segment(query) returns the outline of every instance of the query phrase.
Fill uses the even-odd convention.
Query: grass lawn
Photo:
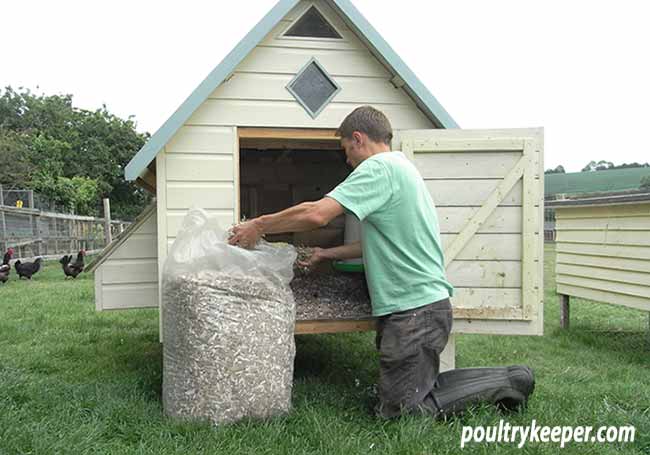
[[[496,425],[502,417],[512,425],[530,425],[534,418],[539,425],[636,426],[636,438],[632,444],[569,444],[561,453],[650,453],[650,338],[647,313],[574,299],[570,331],[561,331],[553,281],[554,251],[547,246],[545,268],[545,333],[544,337],[458,336],[457,367],[526,363],[535,370],[537,385],[527,411],[506,416],[489,407],[479,408],[464,417],[441,423],[425,417],[404,418],[394,422],[383,422],[370,417],[366,410],[378,372],[373,333],[298,336],[293,411],[289,416],[265,422],[245,422],[216,429],[206,424],[180,424],[163,417],[161,401],[161,346],[158,342],[158,314],[156,309],[95,313],[92,276],[83,275],[75,281],[65,281],[58,263],[50,263],[30,282],[17,280],[14,272],[9,283],[0,287],[0,454],[98,453],[115,454],[269,453],[404,454],[459,453],[462,425]],[[528,444],[521,450],[514,444],[470,444],[463,453],[559,453],[559,443]]]

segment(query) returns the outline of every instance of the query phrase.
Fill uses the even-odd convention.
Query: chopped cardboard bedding
[[[371,316],[371,307],[365,278],[363,274],[353,273],[315,274],[297,274],[290,284],[296,304],[296,320],[337,319],[346,319],[366,317]]]
[[[296,248],[297,258],[294,268],[294,277],[290,284],[296,304],[296,320],[306,320],[329,319],[328,320],[362,318],[371,316],[371,305],[364,273],[344,273],[331,271],[330,273],[314,273],[307,267],[303,265],[312,255],[314,248],[300,246]]]
[[[263,418],[285,414],[290,410],[295,350],[294,334],[295,320],[295,303],[289,285],[297,255],[294,247],[289,245],[272,245],[262,240],[253,251],[228,245],[229,234],[220,227],[218,219],[199,209],[189,211],[165,262],[162,281],[163,365],[163,405],[166,415],[180,419],[208,420],[216,424],[230,423],[245,417]]]
[[[227,273],[206,270],[198,272],[165,277],[163,292],[165,302],[163,317],[165,340],[163,344],[163,403],[166,413],[171,417],[208,419],[216,424],[233,422],[245,417],[263,418],[283,414],[290,410],[295,348],[293,335],[294,325],[294,302],[290,291],[285,285],[258,277],[240,277]]]

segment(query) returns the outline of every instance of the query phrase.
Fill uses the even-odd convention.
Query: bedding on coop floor
[[[345,319],[366,318],[371,316],[371,305],[365,278],[363,274],[346,274],[342,273],[336,274],[313,274],[297,272],[290,286],[293,292],[296,305],[296,320]]]

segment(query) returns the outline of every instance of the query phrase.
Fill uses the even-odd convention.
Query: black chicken
[[[72,259],[72,255],[68,255],[63,257],[59,261],[62,265],[63,271],[66,276],[66,280],[69,277],[75,278],[83,271],[84,267],[84,261],[85,251],[83,249],[79,251],[75,262],[71,263]]]
[[[0,265],[0,283],[4,283],[8,281],[11,270],[11,267],[9,262],[14,252],[13,248],[9,248],[6,252],[4,256],[2,265]]]
[[[16,271],[20,278],[26,278],[31,280],[32,276],[37,273],[40,269],[42,258],[38,257],[34,262],[26,262],[24,263],[19,260],[15,262],[14,266]]]

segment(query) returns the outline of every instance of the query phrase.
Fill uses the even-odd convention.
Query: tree
[[[650,175],[645,175],[647,176],[642,177],[640,183],[640,187],[638,187],[642,190],[646,190],[650,191]]]
[[[561,174],[567,173],[562,165],[558,165],[556,168],[552,169],[547,169],[545,172],[545,174],[552,174],[563,173]]]
[[[598,162],[592,161],[586,166],[582,170],[582,172],[598,171],[603,170],[625,169],[630,168],[643,168],[650,167],[650,163],[646,163],[648,162],[642,164],[637,162],[629,163],[624,163],[620,165],[615,165],[611,162],[601,160]]]
[[[139,213],[150,197],[142,190],[125,181],[123,174],[124,168],[133,155],[144,145],[150,135],[137,133],[132,117],[125,120],[112,115],[105,106],[94,111],[73,108],[72,95],[35,95],[27,89],[14,90],[8,86],[4,91],[0,91],[0,183],[12,186],[31,188],[82,214],[95,215],[100,214],[101,198],[110,197],[113,215],[118,218],[132,218]]]
[[[617,169],[636,168],[645,168],[650,167],[650,163],[645,163],[641,164],[637,162],[632,162],[634,163],[624,163],[620,165],[614,166],[609,169]]]
[[[6,184],[12,187],[11,182],[24,182],[30,180],[31,172],[31,166],[28,157],[28,151],[27,140],[22,135],[8,131],[4,131],[0,129],[0,183]]]
[[[614,167],[614,163],[602,160],[598,162],[592,161],[581,170],[581,172],[587,172],[605,170],[609,169]]]

